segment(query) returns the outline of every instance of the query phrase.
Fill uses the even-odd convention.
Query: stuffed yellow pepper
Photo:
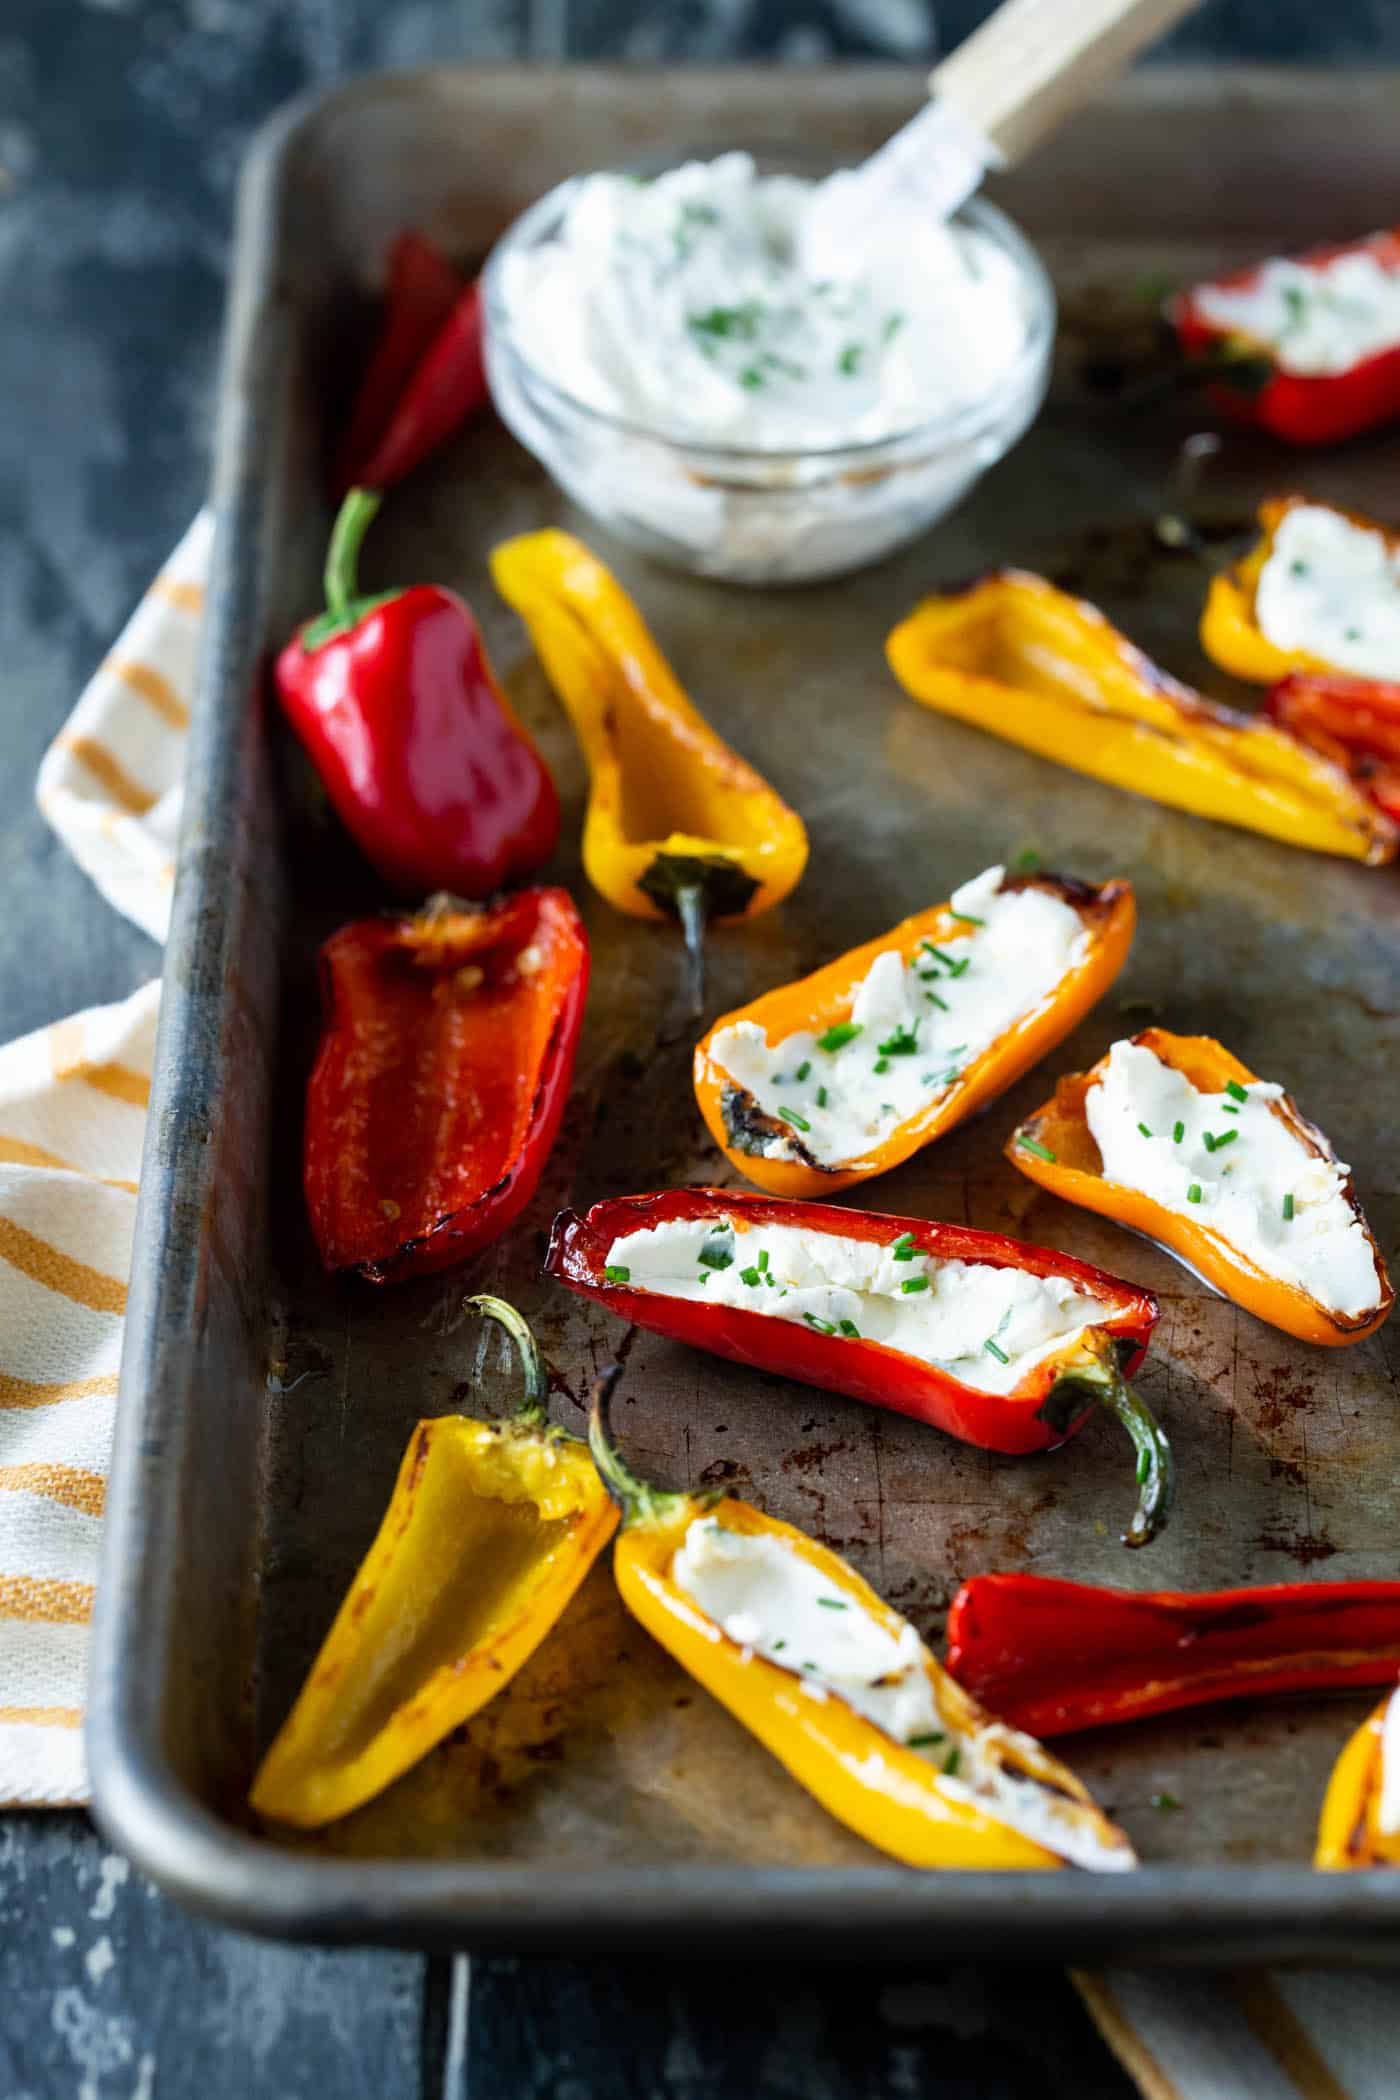
[[[1354,1343],[1377,1328],[1389,1314],[1394,1296],[1385,1265],[1353,1189],[1349,1169],[1280,1085],[1261,1081],[1217,1041],[1153,1028],[1117,1043],[1092,1071],[1062,1078],[1052,1099],[1013,1133],[1005,1152],[1020,1171],[1049,1191],[1156,1240],[1217,1289],[1262,1320],[1304,1341],[1327,1345]]]
[[[1132,889],[1122,880],[1095,886],[1047,873],[1013,874],[995,866],[957,889],[950,901],[907,919],[877,939],[721,1018],[697,1047],[693,1070],[697,1102],[714,1139],[740,1172],[772,1194],[792,1198],[827,1195],[893,1168],[1007,1089],[1073,1029],[1110,986],[1126,961],[1136,921]]]
[[[1201,622],[1201,642],[1215,663],[1244,680],[1270,685],[1293,673],[1338,672],[1381,682],[1400,680],[1400,536],[1365,517],[1297,494],[1260,506],[1261,538],[1242,560],[1212,580]]]

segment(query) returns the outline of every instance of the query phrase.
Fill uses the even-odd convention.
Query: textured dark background
[[[248,134],[285,97],[359,69],[467,56],[488,59],[926,58],[953,45],[989,10],[977,0],[946,0],[933,17],[920,0],[225,0],[0,0],[0,1036],[128,990],[159,967],[155,947],[102,904],[31,810],[36,763],[95,661],[203,495],[233,182]],[[1060,1977],[952,1968],[819,1979],[779,1966],[761,1973],[556,1963],[454,1962],[269,1948],[189,1923],[109,1857],[79,1817],[0,1817],[0,2094],[7,2100],[158,2100],[158,2096],[429,2100],[914,2100],[1126,2100],[1129,2090]],[[1177,58],[1400,63],[1400,0],[1210,0],[1165,49]]]

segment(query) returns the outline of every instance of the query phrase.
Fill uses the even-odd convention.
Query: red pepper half
[[[971,1445],[1011,1455],[1054,1448],[1079,1431],[1097,1405],[1109,1409],[1129,1432],[1138,1454],[1139,1507],[1124,1543],[1145,1544],[1165,1520],[1173,1482],[1166,1436],[1126,1381],[1143,1358],[1159,1310],[1152,1294],[1061,1253],[971,1228],[729,1190],[694,1188],[603,1201],[582,1216],[566,1210],[555,1223],[545,1269],[570,1289],[595,1299],[631,1323],[721,1356],[922,1420]],[[986,1392],[934,1364],[873,1341],[747,1308],[681,1298],[633,1285],[608,1258],[615,1241],[643,1229],[699,1218],[731,1223],[737,1238],[753,1227],[780,1226],[909,1250],[897,1258],[984,1264],[1069,1280],[1111,1308],[1111,1315],[1038,1363],[1009,1395]]]
[[[322,948],[325,1027],[307,1094],[303,1176],[311,1223],[325,1265],[380,1283],[449,1268],[498,1238],[530,1200],[557,1135],[569,1091],[589,976],[589,949],[578,911],[563,889],[536,887],[476,910],[443,902],[412,918],[357,920],[338,931]]]
[[[478,282],[472,281],[461,292],[415,368],[375,447],[360,464],[355,479],[361,485],[383,490],[403,479],[489,399],[485,372],[481,299]]]
[[[1400,684],[1324,673],[1291,673],[1269,692],[1266,711],[1306,744],[1347,770],[1352,778],[1391,819],[1400,824]]]
[[[949,1614],[947,1666],[959,1682],[1002,1720],[1043,1737],[1125,1722],[1200,1704],[1264,1694],[1393,1683],[1400,1660],[1400,1582],[1298,1583],[1199,1593],[1137,1593],[1032,1575],[996,1574],[972,1578],[960,1588]]]
[[[1237,420],[1261,427],[1290,443],[1304,446],[1334,442],[1400,417],[1400,344],[1366,357],[1341,372],[1317,374],[1290,373],[1269,345],[1223,327],[1204,314],[1199,303],[1202,292],[1246,290],[1258,277],[1263,265],[1257,264],[1194,288],[1170,301],[1167,311],[1184,355],[1222,373],[1210,386],[1211,397]],[[1340,256],[1357,251],[1370,251],[1387,270],[1400,270],[1400,230],[1386,230],[1362,240],[1315,249],[1291,259],[1303,268],[1321,269]],[[1231,383],[1230,364],[1239,363],[1240,381]]]
[[[387,486],[385,481],[367,472],[401,404],[405,400],[415,373],[464,291],[463,280],[437,247],[419,233],[402,233],[391,248],[387,269],[383,326],[358,390],[337,459],[336,492],[342,496],[352,485]]]
[[[333,533],[324,576],[328,611],[302,628],[277,659],[276,685],[284,710],[315,766],[344,825],[387,884],[406,895],[442,892],[478,900],[542,865],[558,842],[559,808],[553,778],[496,682],[471,611],[455,593],[429,584],[369,597],[357,596],[356,567],[361,540],[378,507],[378,495],[357,489],[345,499]]]

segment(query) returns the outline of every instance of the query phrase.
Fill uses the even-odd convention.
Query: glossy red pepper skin
[[[489,399],[484,360],[483,324],[479,285],[474,280],[462,290],[418,362],[371,452],[360,462],[354,479],[361,485],[383,490],[404,478]]]
[[[1257,354],[1270,369],[1260,387],[1232,387],[1227,379],[1214,380],[1208,390],[1212,399],[1238,421],[1261,427],[1292,445],[1308,446],[1332,443],[1400,418],[1400,346],[1375,354],[1336,374],[1294,374],[1280,367],[1261,344]],[[1193,288],[1170,302],[1166,310],[1187,360],[1214,360],[1231,341],[1241,344],[1241,357],[1251,365],[1257,362],[1253,346],[1204,316],[1197,300],[1204,289],[1244,289],[1258,276],[1259,264]],[[1388,270],[1400,270],[1400,228],[1377,233],[1367,239],[1315,249],[1294,258],[1301,266],[1321,267],[1343,254],[1367,248],[1376,254]]]
[[[1137,1592],[1024,1574],[975,1576],[960,1588],[949,1614],[947,1666],[960,1683],[994,1713],[1016,1727],[1045,1736],[1128,1722],[1198,1704],[1276,1693],[1392,1683],[1400,1666],[1400,1582],[1300,1583],[1197,1593]]]
[[[340,929],[321,950],[324,1032],[307,1091],[303,1180],[311,1223],[325,1267],[382,1283],[452,1267],[499,1237],[530,1201],[555,1140],[566,1104],[587,992],[590,950],[576,907],[561,888],[521,890],[482,909],[435,907],[416,917],[363,919]]]
[[[301,629],[276,660],[276,685],[285,713],[315,766],[341,821],[385,882],[399,894],[417,897],[438,892],[477,900],[538,869],[553,852],[559,829],[558,795],[544,761],[497,684],[469,607],[451,591],[427,584],[372,599],[355,597],[354,556],[377,499],[355,490],[343,506],[327,567],[329,612]],[[348,570],[343,560],[345,537],[350,539]]]
[[[676,1220],[713,1216],[887,1244],[911,1234],[915,1253],[1069,1278],[1115,1308],[1103,1329],[1124,1345],[1122,1374],[1129,1377],[1142,1359],[1159,1310],[1153,1295],[1066,1255],[972,1228],[742,1192],[693,1188],[603,1201],[582,1216],[567,1210],[556,1221],[546,1261],[547,1273],[637,1325],[721,1356],[927,1422],[971,1445],[1017,1455],[1056,1447],[1078,1431],[1093,1410],[1090,1402],[1067,1418],[1048,1419],[1045,1410],[1056,1383],[1055,1365],[1040,1366],[1011,1396],[990,1394],[963,1383],[938,1368],[872,1341],[829,1336],[800,1324],[745,1309],[681,1299],[607,1282],[603,1273],[610,1245],[622,1234]]]
[[[1302,741],[1346,769],[1354,780],[1393,821],[1400,822],[1400,684],[1324,673],[1294,673],[1280,681],[1269,693],[1266,711]]]
[[[388,259],[382,328],[358,389],[337,458],[336,493],[342,496],[352,485],[385,487],[388,483],[367,472],[422,361],[462,295],[464,282],[439,249],[423,236],[409,230],[395,240]]]

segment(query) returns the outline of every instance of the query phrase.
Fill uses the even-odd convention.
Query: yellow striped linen
[[[185,734],[194,682],[201,610],[213,528],[212,513],[201,511],[84,691],[70,719],[42,760],[36,792],[42,813],[108,901],[159,941],[167,932],[180,809]]]

